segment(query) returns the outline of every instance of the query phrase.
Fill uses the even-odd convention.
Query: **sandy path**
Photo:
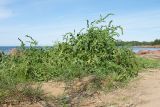
[[[140,99],[142,103],[137,105],[137,107],[160,107],[160,70],[151,70],[151,72],[143,73],[142,76],[143,76],[141,80],[140,79],[138,88],[140,92],[141,93],[143,94],[139,96],[139,100]]]
[[[140,73],[138,78],[137,79],[132,81],[128,86],[122,89],[115,90],[114,92],[111,92],[107,94],[103,93],[101,93],[88,100],[85,100],[85,102],[92,102],[82,106],[85,107],[98,107],[101,105],[103,105],[103,107],[160,107],[160,70],[156,69],[153,70],[149,69],[151,70],[146,70],[146,72]]]

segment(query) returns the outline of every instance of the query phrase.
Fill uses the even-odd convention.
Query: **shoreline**
[[[160,45],[152,45],[154,46],[150,45],[142,45],[140,46],[134,46],[132,47],[143,48],[160,48]]]

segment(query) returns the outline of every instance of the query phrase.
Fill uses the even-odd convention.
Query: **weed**
[[[97,20],[90,22],[87,19],[87,26],[84,30],[84,28],[77,33],[75,31],[64,34],[64,41],[58,43],[51,47],[47,48],[37,46],[38,42],[28,35],[26,37],[30,40],[25,42],[19,38],[21,44],[21,48],[17,49],[20,54],[12,56],[10,55],[4,55],[0,57],[0,80],[8,81],[7,78],[14,82],[14,87],[18,84],[30,81],[37,81],[60,80],[72,80],[76,78],[80,78],[91,75],[95,75],[99,84],[103,80],[104,80],[108,77],[112,78],[112,82],[124,82],[138,74],[139,66],[137,58],[133,52],[129,49],[124,47],[118,47],[116,37],[122,33],[123,35],[123,30],[121,26],[114,26],[110,20],[107,24],[106,19],[113,14],[109,14],[104,17],[102,16]],[[26,87],[21,93],[26,96],[32,99],[42,99],[38,97],[41,95],[38,89],[36,92],[30,88]],[[0,82],[0,88],[1,86],[0,95],[3,96],[5,94],[10,92],[12,88],[8,87],[13,82],[8,82],[5,84],[2,82]],[[30,46],[26,48],[26,42],[30,44]]]

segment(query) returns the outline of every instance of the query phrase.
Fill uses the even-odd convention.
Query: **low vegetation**
[[[148,59],[144,58],[138,57],[138,61],[141,67],[139,68],[145,69],[152,68],[159,69],[160,67],[160,60],[156,59],[150,59],[146,58]]]
[[[114,26],[111,21],[107,24],[106,20],[111,14],[104,17],[100,16],[100,19],[96,20],[92,22],[87,21],[87,27],[81,30],[77,33],[74,31],[73,33],[69,32],[64,35],[64,41],[56,43],[51,47],[38,47],[37,44],[39,43],[29,36],[25,36],[31,40],[27,41],[31,45],[28,47],[25,46],[26,43],[20,39],[19,39],[21,43],[21,47],[17,49],[16,54],[6,55],[7,54],[0,55],[0,99],[3,99],[16,93],[17,85],[21,84],[25,84],[29,82],[36,82],[54,80],[67,81],[71,81],[77,78],[80,78],[92,75],[94,75],[99,85],[103,81],[107,79],[113,82],[123,82],[128,80],[138,75],[138,70],[142,67],[140,61],[130,49],[123,47],[118,47],[115,37],[120,35],[120,33],[123,33],[121,26]],[[33,99],[39,99],[40,93],[34,92],[31,90],[22,90],[17,92],[22,94],[26,97],[31,95]],[[32,95],[38,96],[36,98]]]

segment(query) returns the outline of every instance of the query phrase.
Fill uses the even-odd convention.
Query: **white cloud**
[[[122,25],[122,26],[124,29],[124,35],[120,36],[120,39],[125,40],[132,40],[145,41],[143,40],[148,41],[150,41],[160,37],[159,34],[160,36],[160,21],[159,23],[160,15],[160,10],[148,10],[144,11],[135,12],[130,13],[121,15],[118,16],[118,15],[114,17],[114,20],[116,24]]]
[[[10,2],[7,0],[0,0],[0,6],[2,6],[8,4]]]
[[[12,11],[8,9],[5,8],[1,9],[0,7],[0,20],[3,19],[4,19],[8,18],[12,16]]]
[[[0,20],[8,18],[12,16],[13,15],[12,10],[7,7],[7,6],[9,3],[9,1],[7,0],[0,0]]]

